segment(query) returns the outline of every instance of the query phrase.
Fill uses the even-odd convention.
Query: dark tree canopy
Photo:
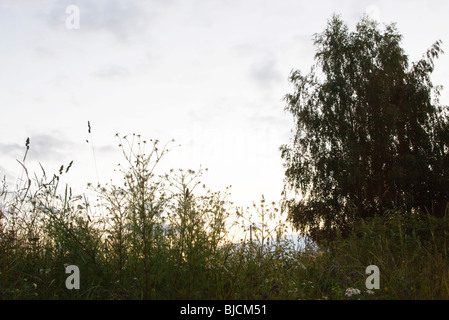
[[[315,64],[309,74],[304,75],[298,70],[291,71],[290,80],[294,87],[294,93],[285,95],[286,109],[295,118],[295,134],[290,145],[281,146],[282,157],[284,161],[286,186],[303,196],[301,200],[290,200],[289,205],[294,224],[302,231],[314,237],[331,233],[337,228],[344,233],[355,219],[381,214],[388,208],[410,213],[412,209],[424,211],[437,216],[444,215],[449,198],[449,132],[447,107],[441,106],[438,100],[440,87],[432,84],[430,76],[434,69],[434,60],[442,53],[440,40],[436,42],[418,62],[410,64],[400,44],[401,37],[394,24],[386,26],[384,30],[380,30],[378,23],[365,17],[357,24],[355,32],[351,32],[338,16],[333,16],[324,32],[314,36],[314,43],[316,47]]]

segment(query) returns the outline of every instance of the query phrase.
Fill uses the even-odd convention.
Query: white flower
[[[51,269],[49,268],[45,269],[39,269],[39,271],[42,275],[44,272],[47,276],[48,273],[50,273]]]
[[[357,295],[361,294],[361,291],[359,289],[350,287],[346,289],[345,296],[350,297],[353,295]]]
[[[370,295],[374,294],[374,291],[370,290],[367,290],[366,293]]]
[[[117,189],[113,191],[113,195],[117,196],[121,196],[125,195],[125,194],[124,190],[120,189]]]

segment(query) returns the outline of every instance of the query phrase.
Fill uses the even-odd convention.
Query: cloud
[[[72,142],[67,140],[61,132],[57,131],[50,133],[34,133],[29,136],[30,141],[27,155],[27,159],[31,159],[40,161],[43,160],[50,160],[63,159],[68,150],[72,150],[76,145]],[[25,138],[23,144],[15,143],[0,143],[0,153],[4,156],[14,157],[19,160],[23,159],[26,152]]]
[[[377,20],[375,21],[380,21],[380,10],[378,6],[374,5],[371,5],[366,8],[365,13],[368,16],[372,19]]]
[[[8,170],[4,169],[1,165],[0,168],[0,180],[2,180],[4,175],[6,175],[7,171]]]
[[[92,73],[93,76],[101,78],[108,78],[106,79],[114,78],[118,78],[129,75],[129,70],[125,67],[119,65],[113,64],[111,64],[100,68],[96,71]]]
[[[250,69],[250,74],[251,78],[261,85],[264,86],[270,85],[279,81],[282,81],[284,77],[281,73],[276,67],[276,60],[273,59],[269,59],[252,65]]]
[[[25,154],[25,150],[26,150],[25,144],[21,145],[20,145],[16,143],[4,144],[6,143],[0,143],[0,153],[3,155],[9,156],[18,157]]]
[[[0,167],[0,195],[2,190],[4,186],[3,183],[4,181],[6,184],[6,188],[4,189],[8,189],[8,186],[14,182],[15,178],[11,173],[10,171],[1,166]]]
[[[30,144],[29,157],[38,160],[60,159],[64,157],[64,153],[68,150],[73,149],[74,143],[64,139],[64,135],[60,132],[56,132],[52,134],[48,133],[42,133],[32,134],[30,137]]]
[[[51,59],[55,57],[55,51],[48,47],[42,46],[43,45],[38,45],[32,49],[36,57],[40,59]]]
[[[129,0],[98,0],[94,1],[88,0],[78,0],[75,4],[73,0],[66,0],[62,1],[55,1],[50,5],[45,6],[41,11],[40,17],[51,26],[57,25],[64,26],[66,20],[69,16],[66,12],[66,8],[70,5],[75,5],[79,8],[80,20],[80,30],[108,32],[123,40],[127,40],[130,36],[146,31],[148,24],[154,21],[158,15],[152,6],[145,1]]]
[[[104,155],[115,153],[117,151],[117,147],[110,145],[100,145],[102,146],[95,147],[95,152],[99,154]]]
[[[46,4],[49,2],[46,0],[3,0],[0,5],[5,8],[10,9],[19,9],[21,10],[33,5],[36,6],[41,6]]]

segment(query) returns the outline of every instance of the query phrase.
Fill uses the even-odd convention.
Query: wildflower
[[[374,294],[374,291],[370,290],[367,290],[366,293],[370,295]]]
[[[346,289],[345,296],[350,297],[353,295],[357,295],[361,294],[361,291],[360,290],[356,288],[351,287]]]
[[[271,291],[275,293],[279,293],[279,286],[280,285],[276,284],[272,286]]]
[[[313,282],[309,281],[303,281],[302,284],[304,286],[311,286],[309,287],[314,288]]]
[[[209,269],[211,268],[211,264],[208,260],[205,266],[208,270]]]

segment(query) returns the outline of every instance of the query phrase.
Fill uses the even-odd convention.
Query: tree
[[[400,44],[402,36],[398,32],[395,24],[390,24],[380,31],[378,23],[364,16],[357,25],[355,32],[350,32],[339,16],[332,16],[324,32],[313,36],[316,48],[315,63],[308,75],[302,75],[299,70],[292,70],[289,80],[294,85],[294,92],[285,96],[286,105],[285,110],[294,116],[296,131],[290,145],[281,145],[281,155],[284,161],[286,187],[301,196],[301,200],[291,199],[288,203],[293,222],[299,230],[315,237],[331,235],[337,229],[346,234],[354,220],[381,214],[388,208],[408,212],[413,209],[429,212],[437,216],[443,216],[449,199],[449,139],[448,108],[439,104],[440,87],[432,84],[430,76],[434,69],[434,60],[442,53],[440,41],[435,42],[422,59],[409,65],[408,58]]]

